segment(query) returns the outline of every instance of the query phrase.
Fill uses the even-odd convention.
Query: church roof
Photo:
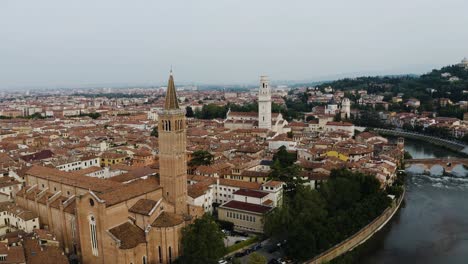
[[[179,215],[174,213],[166,212],[162,212],[155,220],[151,225],[151,226],[156,227],[172,227],[180,224],[184,222],[184,219],[182,215]]]
[[[119,187],[113,188],[113,190],[102,194],[98,194],[99,198],[105,201],[106,207],[108,207],[146,194],[157,190],[163,188],[157,184],[156,179],[150,178],[144,180],[140,179],[127,184],[120,185]]]
[[[167,110],[179,109],[178,101],[176,93],[176,90],[173,77],[172,72],[171,72],[168,83],[167,91],[165,99],[165,104],[164,109]]]
[[[112,235],[120,241],[120,249],[130,249],[135,247],[142,243],[146,243],[145,234],[144,230],[143,230],[129,222],[126,222],[109,230]]]
[[[150,215],[150,213],[157,203],[158,202],[153,200],[147,199],[141,199],[137,201],[129,210],[131,212],[144,215]]]

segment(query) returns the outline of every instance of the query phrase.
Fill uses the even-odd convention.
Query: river
[[[373,264],[404,264],[409,263],[416,264],[421,263],[428,264],[445,263],[468,264],[468,171],[460,167],[455,169],[455,176],[442,176],[442,168],[434,168],[431,175],[419,175],[420,169],[412,167],[407,170],[409,174],[407,178],[407,191],[405,201],[400,210],[388,225],[367,242],[358,263]],[[405,149],[415,158],[429,158],[458,157],[457,153],[423,142],[406,140]]]

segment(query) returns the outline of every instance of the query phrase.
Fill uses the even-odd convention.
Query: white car
[[[225,260],[220,260],[219,259],[218,264],[227,264],[229,263]]]

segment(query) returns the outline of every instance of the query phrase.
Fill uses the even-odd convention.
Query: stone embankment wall
[[[319,255],[312,259],[303,263],[309,264],[320,264],[328,262],[341,255],[353,249],[363,243],[369,239],[389,222],[393,216],[398,210],[405,195],[405,191],[398,200],[393,202],[391,207],[387,208],[382,214],[366,226],[352,236]]]

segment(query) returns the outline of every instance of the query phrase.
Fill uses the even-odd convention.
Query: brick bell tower
[[[173,76],[171,69],[167,90],[164,109],[159,112],[158,130],[159,134],[159,152],[160,174],[160,184],[163,188],[163,195],[170,203],[174,204],[175,212],[179,214],[187,213],[187,175],[186,146],[186,128],[185,115],[184,111],[179,108]]]

